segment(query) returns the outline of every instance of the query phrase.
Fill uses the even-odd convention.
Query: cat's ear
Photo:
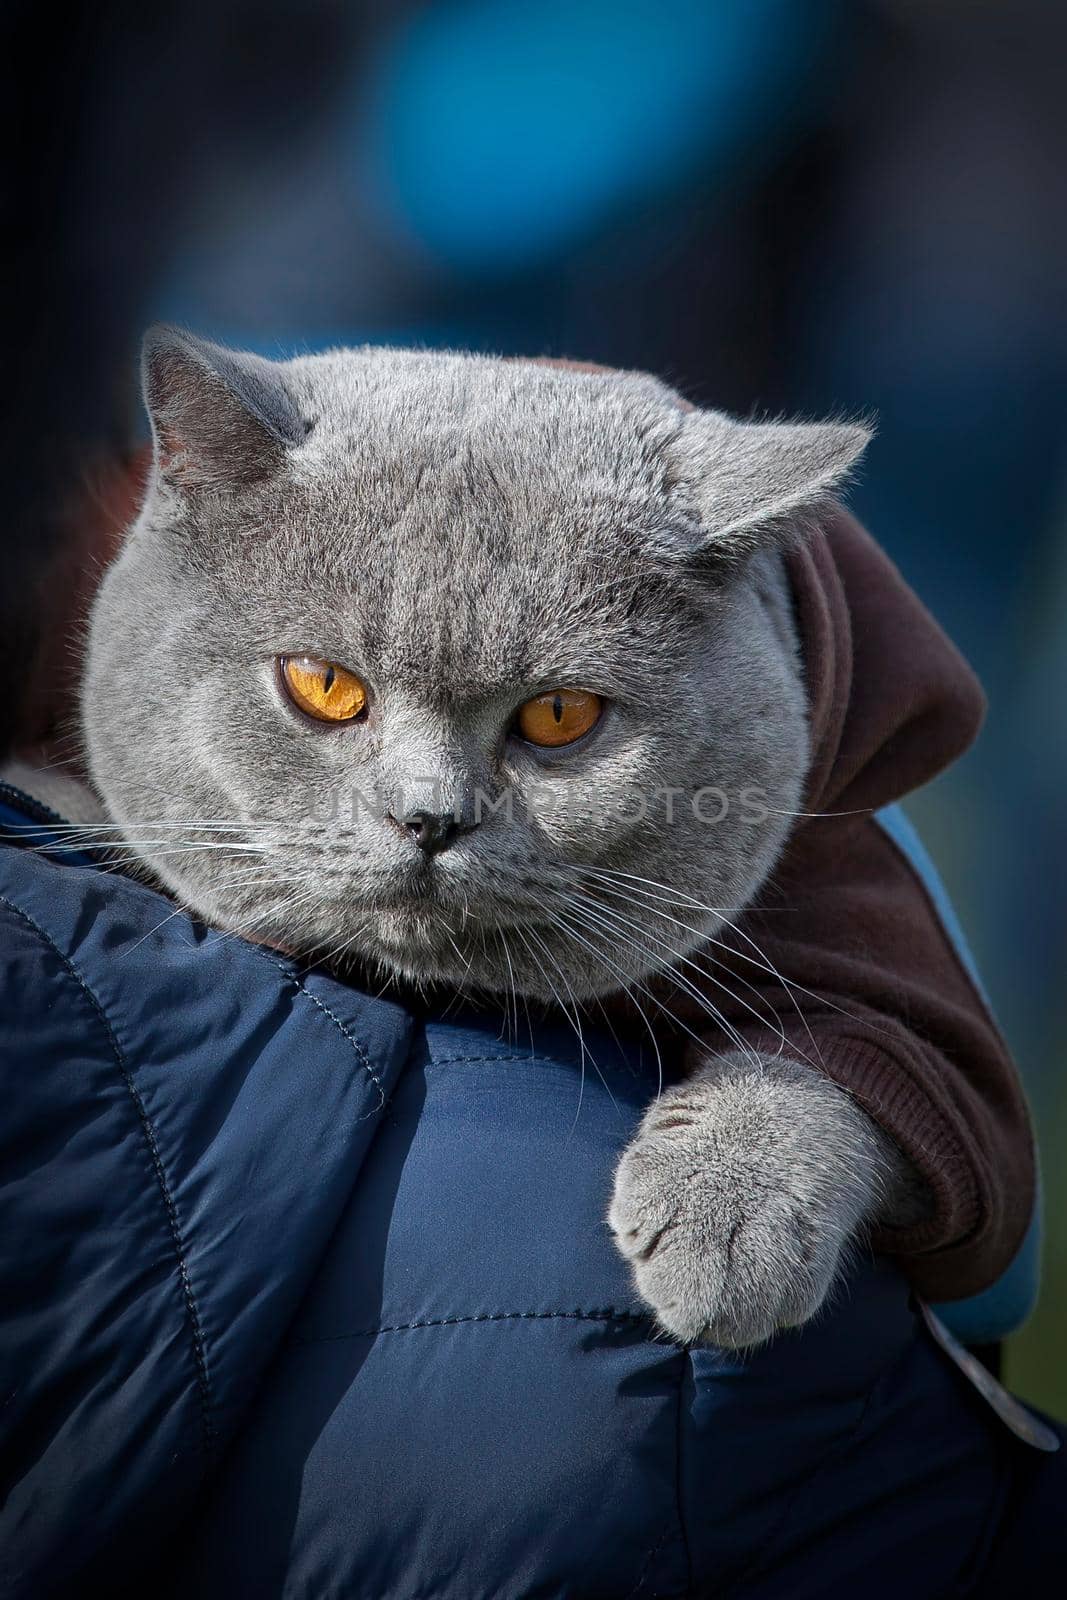
[[[142,354],[142,379],[145,402],[152,423],[156,465],[163,479],[178,489],[188,490],[254,483],[274,474],[284,462],[286,451],[306,437],[309,425],[304,421],[277,364],[253,355],[231,351],[172,327],[157,325],[146,333]]]
[[[767,545],[794,537],[845,481],[872,437],[872,429],[860,423],[741,423],[715,412],[689,412],[672,452],[680,490],[696,514],[697,526],[692,533],[688,552],[714,562],[740,559]]]

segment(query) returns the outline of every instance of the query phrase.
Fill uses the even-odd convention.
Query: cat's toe
[[[626,1201],[611,1210],[619,1247],[630,1262],[637,1290],[665,1332],[682,1343],[709,1343],[731,1348],[747,1348],[767,1342],[778,1330],[807,1322],[822,1305],[836,1272],[840,1242],[826,1237],[812,1250],[812,1224],[792,1213],[787,1205],[772,1204],[755,1216],[737,1217],[714,1184],[690,1173],[672,1205],[658,1195],[629,1191]]]
[[[689,1080],[667,1092],[651,1107],[618,1166],[609,1218],[619,1248],[630,1264],[637,1290],[667,1333],[684,1342],[703,1341],[736,1348],[762,1344],[780,1329],[803,1324],[819,1311],[837,1276],[847,1244],[874,1209],[887,1169],[877,1130],[850,1098],[819,1074],[785,1058],[754,1062],[746,1057],[710,1058]]]
[[[668,1335],[684,1343],[705,1342],[737,1349],[760,1345],[781,1329],[805,1323],[818,1311],[835,1277],[846,1235],[833,1218],[791,1193],[785,1175],[754,1170],[750,1152],[726,1161],[703,1135],[699,1123],[670,1125],[648,1125],[625,1153],[619,1165],[608,1219],[620,1251],[630,1264],[637,1291]]]

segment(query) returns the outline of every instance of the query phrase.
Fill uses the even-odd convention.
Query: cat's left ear
[[[671,449],[680,492],[696,513],[698,526],[690,535],[689,554],[726,562],[741,559],[772,543],[787,541],[798,533],[843,484],[872,437],[872,429],[858,423],[744,423],[713,412],[691,411]]]
[[[183,491],[247,484],[267,478],[282,466],[287,450],[303,440],[309,428],[286,385],[281,366],[257,356],[230,350],[169,326],[157,325],[145,334],[142,357],[142,377],[145,402],[152,423],[156,465],[164,481]]]

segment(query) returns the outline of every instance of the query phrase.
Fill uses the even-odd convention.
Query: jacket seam
[[[443,1056],[431,1054],[430,1061],[432,1065],[443,1065],[477,1063],[500,1063],[529,1060],[529,1058],[511,1053],[497,1053],[493,1054],[478,1054]],[[543,1056],[543,1052],[536,1052],[539,1058]]]
[[[246,940],[242,942],[253,955],[274,967],[310,1002],[330,1020],[350,1045],[364,1070],[378,1091],[381,1103],[374,1110],[381,1109],[387,1098],[382,1080],[372,1064],[368,1053],[362,1043],[328,1005],[311,992],[294,969],[270,954],[261,946]]]
[[[385,1325],[337,1334],[296,1338],[293,1344],[306,1346],[373,1337],[383,1334],[470,1324],[478,1324],[520,1320],[566,1320],[610,1323],[647,1324],[649,1341],[660,1343],[655,1337],[654,1319],[650,1315],[606,1308],[602,1310],[519,1311],[484,1313],[420,1320],[399,1324]]]
[[[328,1005],[310,991],[297,974],[283,963],[268,956],[266,959],[282,973],[304,997],[322,1012],[335,1026],[352,1048],[367,1075],[378,1091],[379,1103],[368,1115],[373,1115],[384,1106],[387,1098],[382,1080],[372,1064],[368,1053],[362,1043]]]
[[[120,1075],[134,1107],[160,1193],[177,1266],[181,1293],[192,1342],[205,1457],[210,1458],[215,1438],[214,1407],[202,1325],[186,1257],[186,1248],[176,1204],[169,1185],[155,1130],[109,1018],[97,995],[70,958],[43,927],[23,909],[0,893],[0,902],[8,907],[52,949],[67,973],[80,987],[102,1027]]]
[[[667,1523],[660,1535],[646,1555],[634,1585],[627,1593],[625,1600],[634,1600],[645,1588],[653,1563],[666,1544],[671,1534],[674,1518],[672,1517]],[[688,1594],[690,1585],[686,1589],[682,1594]]]

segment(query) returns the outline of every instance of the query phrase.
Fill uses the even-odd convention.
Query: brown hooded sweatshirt
[[[718,979],[738,990],[735,1004],[715,982],[707,992],[744,1040],[772,1054],[784,1046],[817,1065],[853,1095],[909,1156],[930,1187],[934,1212],[917,1226],[879,1232],[875,1245],[898,1258],[917,1292],[932,1300],[963,1298],[990,1285],[1010,1263],[1031,1221],[1035,1189],[1034,1149],[1026,1104],[1012,1058],[915,871],[872,814],[940,773],[973,742],[983,718],[985,698],[971,670],[880,548],[844,510],[834,510],[810,543],[787,556],[807,683],[813,755],[804,810],[815,814],[798,821],[773,877],[737,925],[749,940],[723,934],[732,954],[716,951]],[[707,1017],[675,986],[668,1001],[671,1013],[707,1035]],[[730,1048],[725,1032],[713,1039],[717,1048]]]

